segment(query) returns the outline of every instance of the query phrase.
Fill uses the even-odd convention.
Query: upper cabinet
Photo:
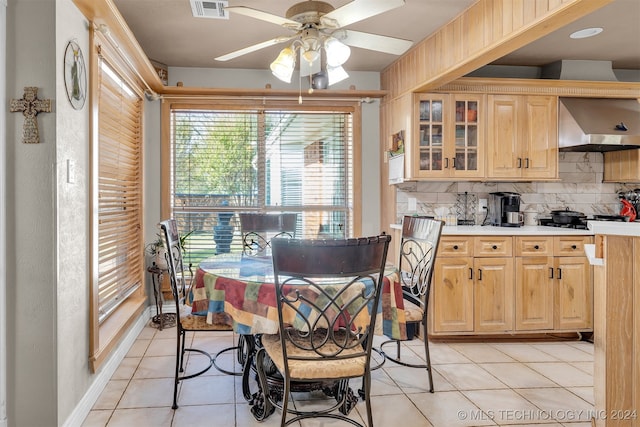
[[[436,178],[484,178],[484,125],[483,111],[484,99],[482,95],[442,94],[416,94],[414,98],[413,125],[411,140],[408,145],[408,163],[405,167],[407,179]]]
[[[604,154],[604,182],[623,182],[625,183],[640,182],[640,149],[629,150],[606,152]]]
[[[558,178],[557,96],[520,95],[487,95],[487,178],[519,180],[546,180]]]

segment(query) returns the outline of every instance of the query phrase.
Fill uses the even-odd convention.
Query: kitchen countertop
[[[553,236],[564,235],[593,235],[595,232],[589,229],[585,230],[558,227],[542,226],[503,227],[489,226],[461,226],[444,226],[442,232],[442,236],[451,235],[498,235],[502,236],[533,235]],[[391,224],[390,228],[401,230],[403,224]],[[612,222],[599,222],[597,223],[616,224]],[[640,222],[637,227],[640,233]],[[631,225],[628,223],[616,223],[622,224]]]
[[[631,223],[625,222],[592,221],[588,221],[588,225],[589,231],[593,234],[613,235],[632,236],[640,236],[640,222],[635,222]]]

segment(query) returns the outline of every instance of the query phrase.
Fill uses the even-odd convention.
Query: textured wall
[[[560,153],[559,170],[561,182],[411,182],[398,185],[397,204],[398,221],[405,214],[421,213],[438,216],[456,214],[456,202],[458,195],[467,192],[479,198],[487,198],[489,193],[499,191],[517,192],[522,195],[521,211],[535,210],[540,214],[546,214],[553,210],[567,208],[587,214],[617,214],[621,207],[617,195],[618,191],[640,188],[640,184],[618,184],[602,183],[603,173],[603,155],[599,153]],[[409,211],[407,202],[410,197],[417,198],[417,211]],[[484,216],[476,215],[476,223],[480,222]]]

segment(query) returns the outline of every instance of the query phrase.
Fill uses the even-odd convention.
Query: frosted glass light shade
[[[329,86],[339,82],[349,77],[348,73],[344,70],[345,69],[341,66],[334,67],[328,66],[327,67],[328,82]]]
[[[327,65],[330,67],[338,67],[344,64],[348,59],[350,55],[350,48],[346,45],[334,37],[330,37],[325,40],[324,45],[326,53],[327,61]]]
[[[295,65],[295,58],[294,51],[289,47],[287,47],[282,50],[278,56],[270,65],[270,69],[272,70],[272,74],[280,80],[290,84]]]

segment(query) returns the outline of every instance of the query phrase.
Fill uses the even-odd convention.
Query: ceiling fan
[[[350,46],[399,55],[405,52],[413,43],[412,41],[369,33],[345,29],[346,26],[404,5],[405,0],[355,0],[337,9],[327,2],[316,0],[306,0],[289,7],[284,17],[244,6],[229,6],[226,10],[279,25],[294,34],[281,36],[214,58],[220,61],[226,61],[277,44],[290,42],[271,65],[272,74],[289,84],[295,66],[296,50],[300,53],[300,76],[314,75],[321,72],[322,52],[324,48],[326,68],[329,86],[349,76],[342,67],[350,55]]]

